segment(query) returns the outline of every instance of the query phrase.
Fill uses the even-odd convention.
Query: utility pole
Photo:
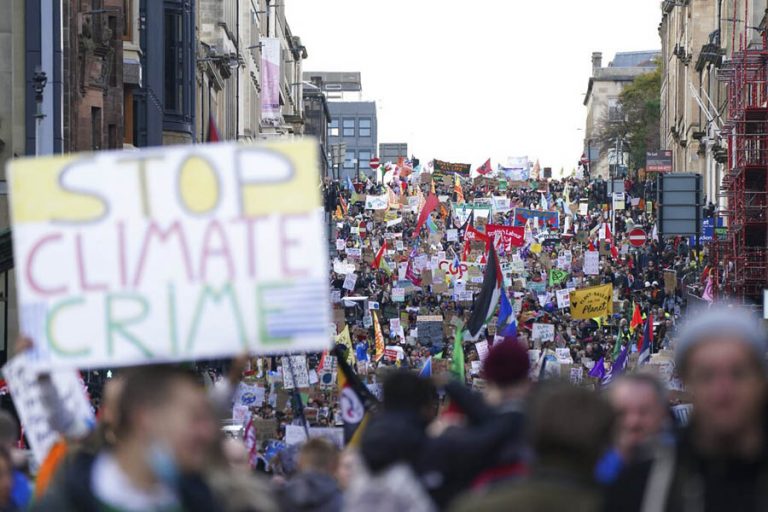
[[[43,112],[43,102],[44,92],[47,82],[47,76],[40,66],[37,66],[33,74],[33,82],[32,86],[35,94],[36,112],[35,117],[36,121],[35,128],[35,155],[38,156],[40,155],[41,142],[40,137],[41,128],[43,120],[46,116]]]

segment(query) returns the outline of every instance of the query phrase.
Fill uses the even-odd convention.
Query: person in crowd
[[[623,375],[611,383],[607,396],[616,416],[616,429],[614,446],[599,463],[597,469],[598,480],[602,483],[609,483],[615,480],[621,470],[626,464],[649,458],[657,443],[664,441],[664,434],[668,434],[670,423],[670,416],[666,389],[656,377],[647,373],[636,373]]]
[[[462,497],[449,509],[455,512],[486,512],[519,511],[557,512],[565,510],[576,510],[584,512],[596,512],[601,510],[602,498],[599,487],[592,477],[592,471],[598,459],[608,447],[613,421],[613,415],[609,405],[598,395],[588,390],[560,384],[549,384],[537,390],[533,395],[530,410],[530,427],[527,432],[534,456],[529,475],[520,479],[502,483]]]
[[[693,416],[674,448],[659,451],[652,460],[629,466],[609,491],[605,510],[614,511],[665,511],[696,510],[705,512],[727,510],[763,510],[768,494],[768,435],[766,417],[766,333],[750,314],[734,307],[720,307],[696,316],[682,330],[676,345],[676,362],[678,370],[692,398]]]
[[[528,374],[530,365],[526,348],[514,339],[507,339],[492,346],[483,364],[483,374],[487,383],[482,399],[467,391],[462,384],[452,381],[444,389],[457,408],[463,413],[466,422],[450,426],[427,443],[422,455],[422,481],[439,507],[444,508],[460,493],[471,487],[481,487],[522,475],[526,469],[522,436],[524,424],[524,400],[529,388]]]
[[[48,490],[33,506],[33,511],[90,512],[108,510],[112,512],[136,512],[150,510],[157,512],[200,512],[220,509],[201,475],[207,464],[211,446],[216,437],[216,426],[209,401],[198,377],[188,371],[168,366],[147,366],[135,369],[126,377],[118,408],[115,446],[104,448],[94,455],[83,451],[65,461]]]
[[[23,510],[25,507],[17,505],[14,499],[13,493],[14,481],[14,467],[10,452],[4,447],[0,447],[0,512],[15,512]]]
[[[311,438],[303,444],[299,452],[298,463],[298,471],[279,490],[278,497],[282,512],[340,512],[342,508],[342,493],[335,478],[339,460],[339,450],[333,443],[323,438]]]
[[[11,504],[21,510],[28,506],[32,497],[32,485],[26,471],[27,467],[27,461],[22,451],[17,448],[17,444],[20,436],[19,428],[19,424],[15,417],[5,410],[0,410],[0,449],[4,449],[10,458],[11,464],[10,468],[11,480]]]

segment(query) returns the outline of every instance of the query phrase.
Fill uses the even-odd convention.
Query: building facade
[[[331,114],[328,106],[328,102],[322,87],[322,78],[316,77],[313,81],[303,83],[304,111],[304,135],[313,137],[318,140],[319,152],[319,159],[318,164],[320,169],[324,176],[328,176],[331,164],[329,141],[329,128],[331,121]]]
[[[590,176],[606,179],[614,175],[627,161],[626,152],[619,143],[616,150],[604,147],[597,142],[601,124],[621,119],[622,114],[619,105],[619,97],[624,88],[638,76],[656,69],[656,61],[659,51],[641,51],[639,52],[618,52],[608,66],[602,67],[602,52],[593,52],[592,57],[592,70],[584,100],[587,111],[584,145],[584,152],[587,158]]]
[[[407,143],[379,143],[379,153],[378,155],[381,162],[391,162],[396,163],[399,158],[408,158],[408,147]]]

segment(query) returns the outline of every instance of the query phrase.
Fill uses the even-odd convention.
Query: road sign
[[[643,229],[639,228],[635,228],[629,232],[628,236],[630,244],[636,247],[640,247],[644,245],[647,239],[647,234]]]
[[[380,164],[380,160],[379,158],[374,156],[369,162],[369,165],[371,169],[375,171],[379,168]]]

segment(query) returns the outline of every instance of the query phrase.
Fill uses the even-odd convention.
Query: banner
[[[529,169],[517,168],[509,168],[499,165],[498,167],[499,171],[503,172],[507,180],[514,182],[524,182],[528,180],[530,174]]]
[[[167,147],[130,152],[105,152],[12,160],[8,169],[21,332],[33,339],[36,357],[60,366],[89,368],[227,357],[245,352],[266,353],[322,350],[328,347],[330,319],[327,249],[318,187],[317,146],[313,140],[258,145],[224,144]]]
[[[609,284],[587,288],[578,289],[570,293],[570,308],[572,320],[584,320],[609,316],[613,314],[613,284]]]
[[[559,228],[559,216],[557,211],[540,211],[524,208],[515,208],[514,213],[514,226],[524,226],[528,220],[538,218],[538,227],[547,226],[553,228]]]
[[[261,61],[261,108],[262,114],[261,119],[263,124],[271,126],[276,126],[282,123],[282,116],[280,104],[281,54],[280,40],[277,38],[261,38],[261,52],[262,56]]]
[[[388,193],[383,194],[378,196],[367,195],[365,201],[365,209],[374,210],[386,210],[389,204],[388,197]]]
[[[435,159],[433,162],[433,174],[454,173],[465,177],[469,177],[471,168],[471,164],[453,163]]]
[[[522,247],[524,243],[525,228],[492,224],[488,224],[485,229],[487,237],[494,242],[494,247],[498,249],[502,246],[505,253],[511,252],[514,247]]]

